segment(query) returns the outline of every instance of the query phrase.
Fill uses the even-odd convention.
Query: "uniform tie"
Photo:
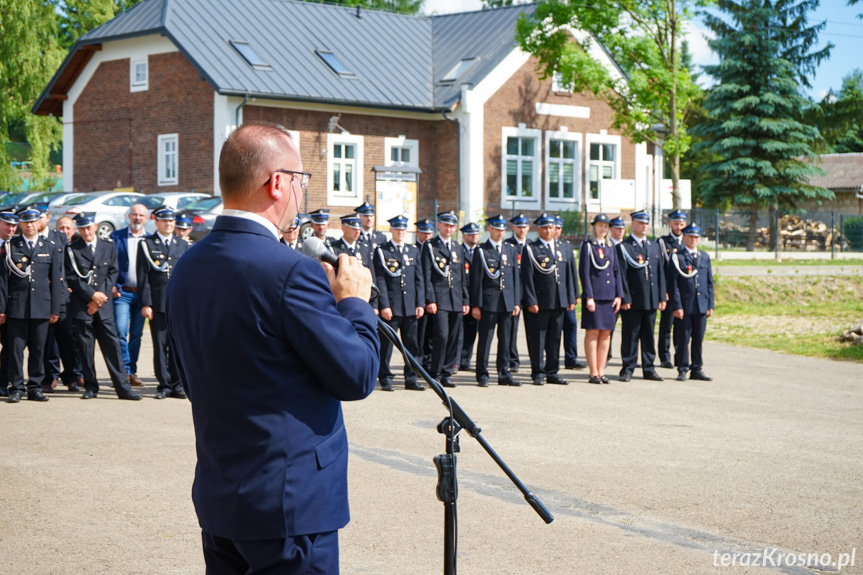
[[[95,243],[90,243],[89,245],[88,243],[91,253],[91,254],[95,254]]]

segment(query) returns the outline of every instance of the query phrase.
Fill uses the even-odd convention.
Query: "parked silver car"
[[[146,206],[151,213],[150,219],[145,225],[145,230],[147,234],[155,233],[156,229],[154,217],[152,215],[152,210],[163,205],[171,208],[177,211],[184,211],[200,200],[211,198],[208,194],[189,192],[172,192],[168,193],[146,195],[137,202]]]
[[[66,198],[56,206],[51,206],[52,214],[52,227],[61,216],[65,215],[73,218],[81,213],[92,214],[95,218],[98,227],[97,232],[100,237],[106,238],[116,229],[124,227],[127,222],[127,214],[130,206],[144,198],[143,194],[131,192],[92,192]]]

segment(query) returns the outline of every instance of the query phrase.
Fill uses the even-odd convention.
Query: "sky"
[[[831,41],[834,45],[829,61],[823,61],[814,78],[809,79],[813,87],[808,92],[809,96],[817,100],[823,98],[832,87],[837,92],[844,76],[857,67],[863,68],[863,20],[856,18],[858,14],[863,13],[863,3],[852,7],[847,6],[846,0],[821,0],[821,6],[810,18],[810,22],[827,21],[826,27],[819,36],[821,47]],[[718,61],[706,42],[711,32],[700,22],[696,20],[688,37],[695,64],[710,64]],[[425,0],[424,11],[428,14],[440,14],[478,10],[482,8],[482,0]],[[703,78],[702,83],[709,83],[709,78]]]

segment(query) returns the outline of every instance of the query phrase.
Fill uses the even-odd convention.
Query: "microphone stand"
[[[523,495],[526,501],[547,524],[552,522],[554,518],[537,497],[525,486],[481,435],[481,430],[446,392],[439,382],[433,379],[417,360],[403,345],[394,329],[378,317],[378,329],[402,354],[405,361],[415,373],[422,377],[437,394],[449,411],[449,415],[438,424],[437,430],[446,436],[446,454],[435,456],[433,460],[438,472],[437,497],[444,505],[444,575],[456,575],[457,539],[457,491],[456,454],[459,450],[458,432],[465,430],[479,443]]]

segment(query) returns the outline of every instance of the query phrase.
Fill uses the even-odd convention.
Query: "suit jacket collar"
[[[277,241],[273,233],[262,224],[250,219],[233,216],[220,215],[216,220],[212,232],[246,233],[263,236],[273,240]]]

